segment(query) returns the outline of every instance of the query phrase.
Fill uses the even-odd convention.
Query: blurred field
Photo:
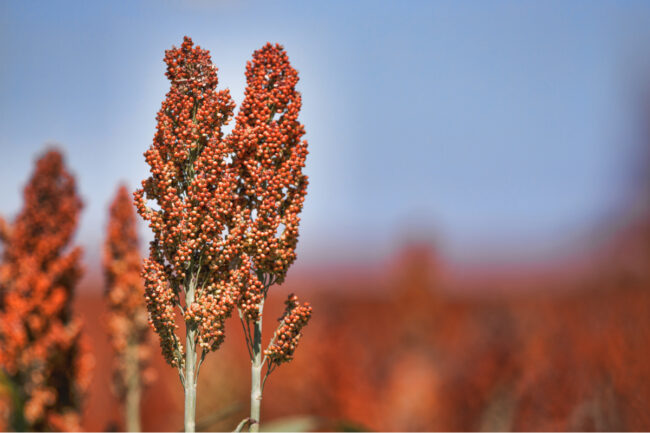
[[[293,362],[271,375],[264,394],[263,421],[299,415],[318,416],[317,429],[334,430],[370,429],[375,430],[650,430],[650,278],[647,253],[650,234],[642,225],[619,235],[606,252],[601,250],[589,268],[579,273],[535,274],[514,280],[506,275],[464,284],[445,276],[445,267],[430,245],[407,244],[386,264],[338,273],[336,269],[293,276],[273,292],[266,318],[280,316],[282,297],[294,289],[312,302],[315,313]],[[207,359],[199,384],[198,426],[210,430],[230,430],[245,416],[247,405],[248,362],[239,324],[231,320],[224,348]],[[79,293],[78,310],[84,317],[96,357],[95,375],[85,413],[86,430],[120,429],[119,405],[106,390],[110,385],[110,354],[104,329],[96,318],[106,313],[99,289],[102,280],[92,279]],[[157,348],[153,348],[158,380],[144,393],[143,426],[146,430],[176,431],[182,427],[182,391],[175,370],[165,364]]]

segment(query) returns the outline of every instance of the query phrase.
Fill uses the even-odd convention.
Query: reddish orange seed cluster
[[[79,430],[79,406],[82,395],[88,384],[92,361],[82,340],[80,322],[74,318],[71,310],[75,286],[81,275],[80,248],[69,249],[69,245],[76,227],[82,204],[77,194],[74,179],[66,170],[61,153],[51,149],[37,161],[36,168],[24,191],[24,207],[12,225],[2,224],[3,255],[0,270],[0,365],[11,382],[24,397],[25,430]]]
[[[141,216],[148,221],[155,237],[150,246],[150,257],[144,263],[145,292],[152,325],[160,337],[163,354],[172,366],[182,366],[184,350],[175,333],[175,307],[182,305],[183,296],[190,290],[195,292],[194,304],[184,306],[186,318],[200,323],[198,339],[203,350],[215,350],[223,340],[223,323],[230,314],[238,298],[238,286],[228,283],[238,272],[234,260],[241,250],[242,224],[237,219],[237,211],[232,196],[236,183],[236,172],[230,163],[231,155],[223,138],[222,127],[231,119],[234,105],[228,90],[217,91],[217,72],[210,59],[209,52],[193,45],[191,39],[186,37],[180,48],[174,48],[166,52],[167,76],[172,84],[157,117],[157,129],[152,146],[144,153],[152,175],[143,182],[143,188],[135,192],[135,203]],[[148,208],[146,200],[155,201],[157,208]]]
[[[292,360],[294,352],[301,337],[301,330],[308,322],[311,316],[312,309],[308,302],[301,306],[296,295],[291,294],[285,302],[286,308],[284,313],[280,320],[281,324],[278,328],[271,344],[264,353],[273,364],[279,365]]]
[[[298,235],[299,214],[302,209],[308,181],[303,172],[307,150],[303,125],[297,122],[302,100],[295,87],[299,77],[281,46],[268,44],[254,53],[252,62],[247,63],[245,97],[231,134],[225,137],[222,128],[232,117],[234,104],[227,90],[217,91],[217,75],[208,52],[195,45],[186,37],[181,47],[168,50],[165,57],[171,87],[157,116],[157,129],[152,146],[144,153],[152,174],[135,193],[135,203],[141,216],[150,222],[155,238],[150,247],[150,257],[144,263],[145,290],[151,324],[160,336],[163,355],[172,366],[183,367],[184,350],[176,333],[176,306],[181,308],[185,322],[198,330],[197,342],[204,351],[216,350],[223,341],[225,320],[237,305],[248,320],[255,320],[270,283],[283,282],[288,268],[294,261]],[[155,208],[147,205],[148,200],[156,202]]]
[[[245,255],[243,259],[250,262],[253,272],[248,273],[244,291],[240,299],[239,307],[251,321],[257,318],[259,301],[266,295],[263,291],[271,283],[283,281],[290,265],[295,261],[298,236],[299,214],[302,209],[309,178],[303,173],[307,152],[307,142],[301,139],[305,132],[298,118],[301,107],[301,95],[296,89],[299,74],[290,64],[286,53],[281,45],[268,43],[262,48],[254,52],[252,62],[247,63],[246,74],[247,84],[244,100],[236,119],[236,125],[228,140],[235,152],[234,161],[238,177],[237,196],[246,224],[244,247]]]
[[[106,296],[110,312],[108,322],[111,344],[116,355],[115,374],[115,384],[119,395],[125,394],[130,368],[129,363],[135,363],[135,371],[142,375],[147,367],[149,355],[147,342],[150,334],[148,328],[148,318],[143,295],[144,290],[141,279],[141,258],[139,253],[135,214],[130,195],[126,187],[121,185],[110,207],[106,238],[104,246],[104,266],[106,282]],[[143,374],[145,378],[151,375]]]

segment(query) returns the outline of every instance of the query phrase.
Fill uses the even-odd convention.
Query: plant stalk
[[[126,418],[125,422],[127,431],[132,432],[141,432],[140,414],[141,386],[139,367],[138,345],[131,339],[128,344],[126,350],[126,391],[125,414]]]
[[[24,403],[25,399],[19,389],[11,379],[6,376],[4,372],[0,370],[0,387],[5,387],[8,389],[12,402],[12,406],[9,418],[9,426],[12,430],[17,432],[22,431],[28,431],[29,427],[24,415]]]
[[[249,432],[259,432],[262,395],[262,370],[263,366],[262,349],[262,317],[264,300],[262,300],[259,306],[259,313],[258,318],[254,324],[254,332],[252,345],[251,388],[251,407],[250,418],[255,421],[250,426]]]
[[[197,330],[195,324],[186,322],[186,353],[184,373],[185,409],[185,417],[184,424],[186,432],[195,432],[196,403],[196,362],[197,358],[196,349],[196,338]],[[187,308],[193,304],[195,295],[195,289],[196,285],[194,281],[188,285],[186,296],[186,304]]]

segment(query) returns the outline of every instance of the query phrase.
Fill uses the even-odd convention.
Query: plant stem
[[[196,336],[197,332],[195,324],[186,322],[186,355],[184,373],[185,407],[185,419],[184,423],[186,432],[195,432],[196,399],[196,386],[197,378],[195,373],[197,356],[196,351]],[[190,308],[194,300],[196,284],[194,280],[187,286],[186,299],[186,308]]]
[[[254,324],[254,332],[252,345],[251,388],[251,407],[250,418],[256,421],[250,425],[249,432],[259,432],[262,395],[262,370],[263,366],[262,351],[262,318],[264,299],[259,303],[259,313],[258,318]]]
[[[140,415],[141,385],[140,381],[138,349],[136,342],[131,339],[128,344],[126,350],[126,403],[125,401],[126,409],[126,430],[130,432],[141,432]]]
[[[22,431],[28,431],[29,427],[24,415],[24,403],[25,399],[19,389],[12,380],[1,371],[0,372],[0,385],[6,387],[9,391],[12,402],[12,408],[9,417],[9,426],[12,430],[17,432]]]
[[[188,329],[186,332],[186,352],[184,384],[185,384],[185,432],[195,432],[196,397],[196,387],[195,368],[196,358],[195,337],[194,335],[196,331]]]

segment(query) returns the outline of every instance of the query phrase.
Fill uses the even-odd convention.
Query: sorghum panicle
[[[244,100],[236,118],[236,125],[228,140],[235,152],[234,165],[237,170],[237,200],[246,224],[243,261],[250,263],[251,272],[246,273],[239,307],[250,320],[255,320],[258,314],[258,304],[267,294],[262,292],[271,283],[283,281],[289,267],[296,258],[295,250],[298,238],[299,213],[302,209],[309,178],[303,173],[307,151],[307,142],[301,139],[305,132],[303,125],[297,120],[301,106],[301,94],[294,88],[299,80],[297,71],[290,65],[288,57],[281,45],[267,43],[264,47],[254,52],[252,61],[247,62],[246,73],[247,84]]]
[[[49,150],[37,161],[35,170],[24,191],[24,207],[12,224],[3,224],[2,233],[3,250],[0,273],[0,365],[19,394],[18,398],[23,404],[23,429],[36,430],[79,430],[79,412],[82,395],[88,384],[92,360],[82,339],[80,322],[71,314],[74,289],[82,273],[80,264],[81,248],[69,248],[83,203],[77,195],[74,178],[67,172],[61,154],[55,150]]]
[[[239,296],[238,286],[228,283],[239,271],[232,261],[240,254],[243,223],[237,221],[237,210],[232,199],[237,173],[230,164],[231,154],[223,136],[222,127],[231,119],[234,105],[228,90],[217,91],[217,69],[213,66],[208,51],[196,46],[186,37],[181,47],[166,51],[167,76],[172,83],[157,117],[157,129],[152,146],[144,153],[152,175],[143,182],[143,188],[135,192],[135,202],[139,212],[154,232],[154,239],[150,245],[150,255],[144,264],[145,291],[151,323],[160,337],[163,353],[169,365],[183,367],[184,348],[175,333],[175,306],[183,306],[186,322],[198,323],[198,342],[204,351],[216,350],[224,338],[224,321],[230,314]],[[191,286],[197,287],[193,305],[182,305],[182,295]],[[157,206],[149,207],[145,200],[153,200]]]
[[[125,395],[128,382],[127,363],[136,361],[140,376],[146,379],[151,374],[145,374],[150,356],[148,345],[150,335],[147,312],[144,303],[144,290],[141,278],[141,257],[139,252],[135,213],[131,196],[126,187],[120,186],[110,207],[106,238],[104,246],[104,267],[106,283],[106,297],[109,308],[108,324],[111,344],[115,353],[115,384],[119,395]],[[135,360],[129,358],[129,347],[134,348],[137,355]]]
[[[293,359],[293,354],[302,335],[301,333],[302,329],[307,323],[311,317],[312,309],[309,303],[300,304],[296,295],[291,294],[285,302],[286,307],[283,316],[279,319],[281,323],[277,330],[272,342],[264,353],[272,363],[279,365],[284,362],[287,362]]]

